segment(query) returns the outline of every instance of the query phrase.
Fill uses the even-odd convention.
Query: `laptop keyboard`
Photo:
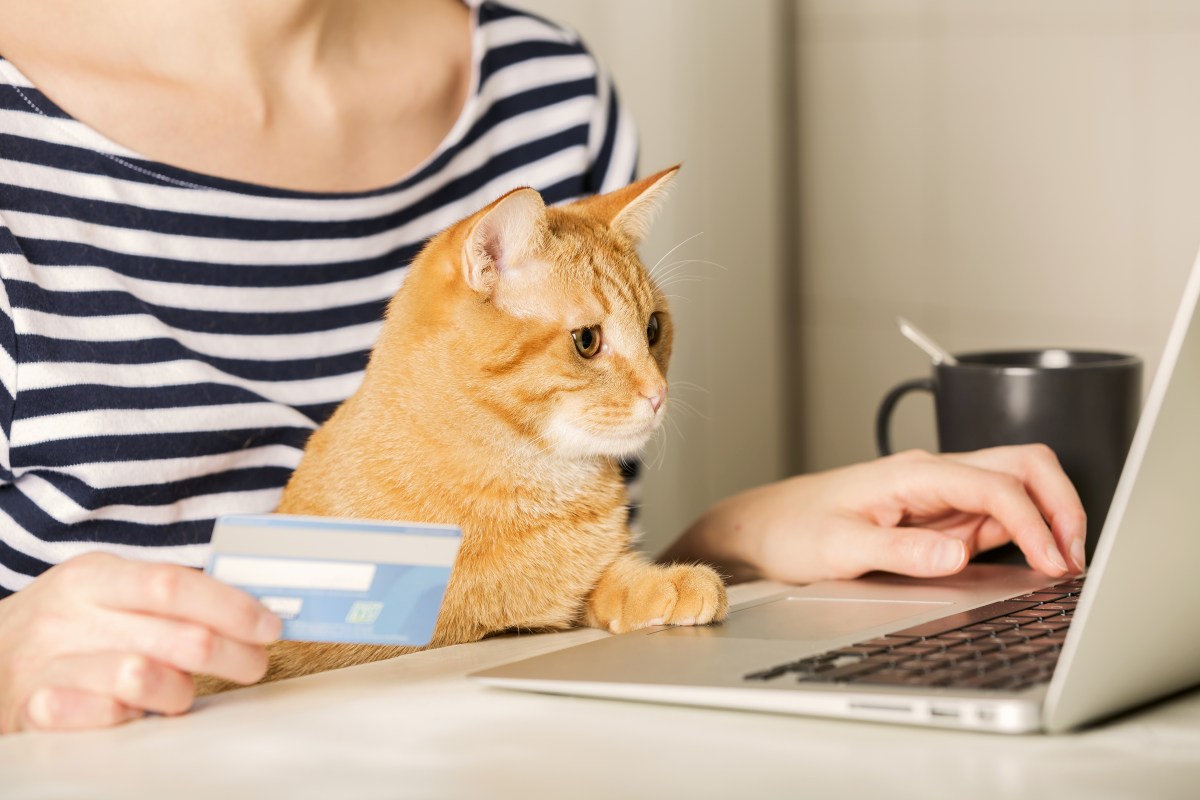
[[[937,687],[1016,691],[1049,681],[1062,648],[1084,580],[1080,577],[1048,588],[951,615],[884,636],[744,675],[746,681],[761,682],[789,678],[805,683],[829,683],[886,686]]]

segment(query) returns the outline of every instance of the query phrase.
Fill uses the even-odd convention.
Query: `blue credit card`
[[[256,597],[283,620],[283,640],[421,646],[430,642],[461,540],[461,530],[456,526],[268,514],[223,516],[215,522],[211,552],[205,572]]]

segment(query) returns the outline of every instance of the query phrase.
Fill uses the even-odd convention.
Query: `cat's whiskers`
[[[661,291],[681,283],[687,283],[700,282],[707,279],[707,276],[687,275],[677,275],[666,282],[659,284],[658,288]]]
[[[677,410],[685,416],[696,416],[706,421],[710,420],[709,416],[695,404],[681,396],[681,393],[685,394],[689,392],[699,392],[703,394],[706,402],[710,393],[707,388],[696,383],[684,380],[672,379],[668,382],[672,408]]]
[[[680,283],[699,282],[711,279],[711,275],[703,275],[687,272],[681,267],[664,278],[656,282],[656,286],[660,292],[664,292],[669,288]]]
[[[648,459],[643,456],[643,464],[647,467],[656,471],[660,471],[665,461],[667,447],[666,424],[659,426],[653,433],[648,441],[644,452],[648,454],[653,453]]]
[[[692,264],[703,264],[717,267],[723,271],[728,271],[728,268],[718,262],[705,259],[691,258],[693,259],[683,259],[672,262],[664,267],[662,273],[652,276],[656,282],[660,282],[667,280],[676,273],[681,271],[686,266]]]
[[[703,386],[693,382],[673,379],[669,382],[672,389],[682,389],[690,391],[699,391],[710,395],[710,390]]]
[[[686,438],[683,430],[675,419],[668,417],[667,420],[667,424],[663,426],[665,430],[668,424],[681,441]],[[670,433],[664,433],[663,442],[663,453],[665,453],[670,437]]]
[[[657,459],[654,467],[656,471],[660,471],[665,463],[669,442],[669,438],[666,432],[666,427],[664,426],[660,429],[662,433],[660,437],[661,441],[659,446]]]
[[[704,420],[709,421],[708,415],[699,410],[699,408],[687,401],[675,396],[672,400],[673,407],[685,415],[692,415],[697,416]]]
[[[667,258],[674,252],[688,242],[702,235],[703,230],[685,239],[666,252],[647,272],[652,279],[656,279],[656,271],[663,261]]]

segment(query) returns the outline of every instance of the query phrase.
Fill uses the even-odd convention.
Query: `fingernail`
[[[258,640],[264,643],[272,642],[279,638],[282,631],[282,622],[279,617],[271,613],[263,613],[259,618],[256,629],[256,636]]]
[[[1086,569],[1086,559],[1084,538],[1080,537],[1075,539],[1071,547],[1071,556],[1076,565],[1077,569],[1081,572]]]
[[[957,571],[963,564],[965,554],[963,544],[956,541],[948,540],[937,544],[933,552],[932,563],[933,569],[939,572],[946,573]]]
[[[1063,572],[1069,572],[1069,568],[1059,551],[1056,542],[1052,541],[1046,546],[1045,553],[1048,560],[1059,570]]]

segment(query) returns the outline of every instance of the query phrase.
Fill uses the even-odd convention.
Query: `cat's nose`
[[[642,396],[646,398],[650,404],[653,412],[657,412],[665,400],[667,389],[665,385],[654,387],[643,391]]]

